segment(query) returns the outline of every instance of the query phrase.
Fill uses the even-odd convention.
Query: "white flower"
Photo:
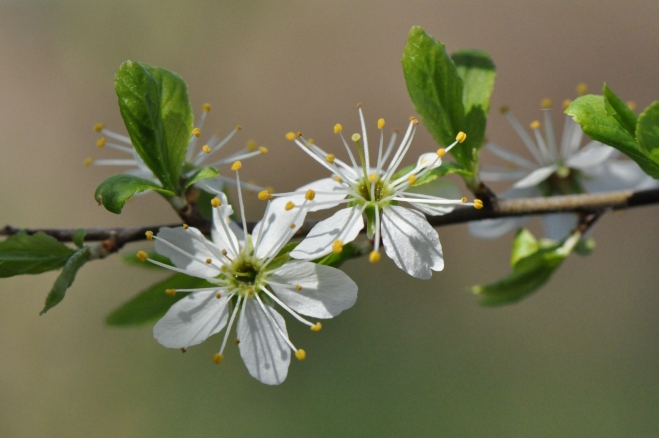
[[[258,147],[254,141],[248,141],[244,149],[228,157],[215,160],[208,160],[224,147],[241,128],[238,124],[227,136],[221,139],[215,134],[197,152],[197,145],[205,119],[211,108],[210,104],[203,104],[202,113],[197,127],[192,130],[187,148],[186,159],[183,165],[183,169],[185,176],[189,177],[204,167],[218,167],[259,155],[267,153],[267,148],[263,146]],[[94,126],[94,130],[104,135],[96,143],[99,148],[108,147],[118,150],[129,155],[128,159],[101,159],[95,160],[91,158],[85,159],[85,165],[108,166],[125,166],[132,168],[124,173],[152,181],[160,185],[159,181],[137,153],[131,142],[130,137],[115,132],[106,128],[100,123]],[[225,183],[236,184],[234,179],[222,176],[214,178],[201,180],[195,183],[196,187],[209,192],[221,191]],[[262,187],[247,183],[242,183],[242,187],[249,190],[260,191]]]
[[[341,204],[349,205],[328,218],[318,223],[291,253],[291,257],[307,260],[319,258],[332,252],[341,252],[343,244],[354,240],[364,226],[363,213],[367,216],[369,238],[374,238],[374,249],[369,258],[372,263],[380,260],[379,248],[381,239],[386,253],[399,267],[412,276],[423,279],[431,278],[432,270],[441,271],[444,266],[442,250],[438,235],[421,212],[398,205],[402,201],[429,215],[441,215],[453,211],[454,205],[466,202],[466,198],[449,199],[426,193],[428,188],[438,186],[432,183],[416,187],[412,186],[433,169],[441,165],[443,155],[467,136],[461,132],[454,143],[433,153],[427,153],[420,156],[415,167],[403,175],[395,174],[410,146],[418,123],[417,119],[412,118],[406,133],[385,169],[385,164],[393,151],[396,138],[395,133],[383,152],[383,119],[379,119],[378,126],[380,133],[379,147],[375,167],[371,166],[366,128],[362,111],[359,107],[362,134],[353,134],[352,139],[356,146],[360,161],[359,166],[342,133],[342,127],[338,123],[333,131],[340,135],[350,160],[347,164],[306,140],[300,134],[288,133],[287,138],[294,141],[305,152],[335,176],[319,180],[298,189],[293,193],[278,194],[291,208],[302,201],[306,190],[311,189],[315,191],[316,199],[304,207],[310,211],[331,208]],[[482,203],[477,200],[476,205],[482,208]]]
[[[295,347],[288,337],[285,321],[273,307],[277,304],[314,331],[320,330],[322,324],[309,322],[299,314],[315,318],[332,318],[353,305],[357,297],[357,286],[348,276],[338,269],[305,261],[292,260],[286,255],[277,257],[280,251],[303,222],[301,210],[275,212],[269,202],[264,218],[256,227],[252,235],[245,235],[242,229],[228,219],[233,212],[223,193],[213,200],[212,241],[205,238],[200,231],[192,227],[172,228],[161,228],[156,237],[148,232],[146,236],[154,239],[157,252],[170,258],[174,266],[169,266],[148,258],[146,253],[138,253],[138,257],[172,270],[205,279],[216,286],[203,289],[167,290],[170,295],[176,292],[193,292],[172,306],[167,313],[154,327],[154,336],[162,345],[172,348],[186,348],[200,343],[226,327],[224,338],[214,361],[220,364],[233,322],[237,319],[237,336],[240,353],[250,374],[261,382],[272,385],[282,383],[286,378],[292,349],[299,360],[306,358],[306,352]],[[241,212],[244,212],[240,188],[238,184]],[[235,163],[232,170],[241,167]]]
[[[550,109],[552,105],[550,99],[544,99],[542,103],[544,122],[544,136],[539,121],[535,121],[530,124],[535,140],[531,138],[511,112],[505,106],[502,111],[535,159],[535,163],[490,142],[486,143],[485,148],[506,162],[506,167],[487,166],[480,174],[483,181],[498,181],[517,180],[509,190],[500,196],[504,199],[562,195],[632,189],[645,189],[657,186],[657,181],[649,177],[633,161],[617,159],[620,154],[616,149],[593,140],[580,149],[583,133],[579,125],[566,115],[563,133],[559,149],[553,129]],[[485,238],[496,238],[523,225],[529,218],[524,216],[515,218],[491,219],[469,223],[469,229],[474,236]],[[543,215],[542,219],[547,238],[559,241],[564,239],[577,224],[577,216],[569,213]],[[570,101],[564,101],[564,107],[568,106]],[[584,84],[579,87],[585,91]]]

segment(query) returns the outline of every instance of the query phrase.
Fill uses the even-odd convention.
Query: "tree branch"
[[[659,189],[638,191],[621,191],[591,194],[515,199],[503,200],[499,199],[494,208],[490,209],[459,208],[452,212],[443,216],[428,217],[429,223],[434,227],[438,227],[480,220],[552,213],[576,213],[583,217],[592,216],[598,219],[605,211],[623,209],[659,203]],[[150,230],[155,231],[162,227],[176,227],[182,224],[169,224],[140,227],[88,228],[85,241],[101,241],[108,253],[115,252],[128,242],[145,240],[145,232]],[[24,230],[29,234],[40,232],[47,234],[62,242],[71,242],[76,229],[72,228],[53,229],[41,228],[30,228]],[[308,219],[296,233],[296,237],[304,237],[318,221]],[[24,229],[7,225],[0,230],[0,236],[11,236]],[[207,235],[210,231],[210,220],[197,224],[200,230]],[[257,222],[250,220],[246,225],[251,233]]]

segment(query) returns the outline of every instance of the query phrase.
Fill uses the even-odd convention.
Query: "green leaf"
[[[0,278],[5,278],[17,275],[32,274],[37,274],[61,268],[76,251],[59,242],[54,238],[41,232],[29,236],[25,231],[20,231],[17,235],[11,236],[4,241],[0,243]]]
[[[122,261],[127,264],[133,266],[137,266],[149,269],[153,269],[157,270],[166,269],[158,265],[148,262],[143,262],[138,259],[134,252],[130,254],[123,254],[121,257]],[[154,260],[165,264],[172,265],[171,260],[167,257],[163,256],[159,254],[154,251],[145,251],[148,255],[149,258]]]
[[[289,242],[281,249],[277,255],[268,265],[268,270],[273,270],[284,265],[287,261],[291,260],[290,253],[295,247],[299,245],[299,242]]]
[[[165,280],[153,285],[138,294],[130,300],[112,312],[106,319],[106,323],[111,326],[122,327],[137,326],[152,322],[162,317],[173,304],[187,295],[187,293],[178,293],[174,296],[169,296],[164,292],[168,289],[183,289],[211,287],[216,286],[202,279],[189,276],[185,274],[175,274]]]
[[[472,287],[471,292],[481,296],[480,304],[484,306],[495,306],[509,304],[519,301],[538,289],[547,282],[554,272],[571,252],[581,237],[581,233],[576,233],[567,238],[563,243],[538,243],[529,231],[523,230],[516,235],[512,256],[513,272],[503,279],[487,285],[480,285]]]
[[[654,104],[647,108],[645,112],[639,117],[636,132],[636,136],[641,146],[637,142],[615,118],[607,115],[604,96],[587,95],[578,98],[570,104],[565,113],[571,116],[581,127],[584,132],[593,139],[616,148],[633,160],[649,175],[655,178],[659,178],[659,157],[650,153],[653,147],[647,143],[653,141],[652,129],[656,120],[652,108]]]
[[[596,241],[592,238],[584,239],[580,240],[578,244],[575,247],[575,252],[581,256],[589,256],[596,247]]]
[[[605,83],[602,92],[605,99],[605,108],[607,116],[613,116],[624,129],[634,138],[635,134],[637,122],[637,117],[635,114]]]
[[[463,103],[463,83],[453,62],[446,52],[444,44],[425,33],[424,28],[413,26],[408,36],[408,41],[405,47],[402,62],[403,70],[409,95],[425,126],[439,145],[447,146],[454,142],[457,134],[463,130],[465,114]],[[456,146],[451,152],[458,162],[467,169],[471,169],[472,153],[471,149]]]
[[[193,127],[193,117],[185,83],[179,76],[167,70],[127,60],[120,67],[115,76],[115,87],[119,102],[120,111],[133,144],[138,154],[161,182],[164,188],[178,193],[179,178]]]
[[[659,101],[655,101],[651,105],[647,107],[639,117],[636,132],[637,140],[640,147],[655,163],[659,162]],[[654,176],[655,178],[659,178],[659,176]]]
[[[120,214],[127,200],[139,192],[150,190],[156,191],[166,197],[170,197],[176,194],[159,186],[155,183],[149,180],[126,174],[116,174],[103,181],[97,188],[95,194],[96,201],[100,204],[102,203],[107,210],[116,214]]]
[[[84,239],[87,233],[87,229],[78,229],[73,232],[72,239],[74,243],[78,248],[82,248],[84,243]]]
[[[339,268],[344,262],[350,259],[357,258],[363,255],[360,250],[354,243],[350,242],[343,245],[342,251],[338,254],[333,252],[325,256],[318,259],[311,261],[318,264],[330,266],[335,268]]]
[[[185,187],[186,189],[188,188],[200,180],[214,178],[220,175],[219,171],[217,169],[210,167],[205,167],[196,172],[188,181]]]
[[[44,307],[40,314],[42,315],[61,302],[64,298],[67,290],[73,283],[79,269],[88,261],[89,261],[90,253],[89,247],[83,247],[74,253],[66,262],[62,271],[56,280],[53,287],[46,298]]]

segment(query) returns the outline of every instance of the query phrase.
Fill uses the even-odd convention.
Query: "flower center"
[[[561,166],[546,180],[542,183],[541,187],[545,196],[566,195],[585,192],[578,180],[579,171],[565,166]]]
[[[225,277],[229,282],[229,289],[233,290],[244,297],[251,297],[253,293],[258,293],[265,284],[265,277],[261,271],[261,260],[253,256],[242,253],[228,265],[226,265],[223,273]]]
[[[388,196],[389,192],[389,188],[385,184],[379,176],[375,179],[374,183],[365,178],[363,178],[357,182],[357,191],[367,202],[371,202],[376,203],[387,196]],[[373,191],[370,190],[374,184]]]

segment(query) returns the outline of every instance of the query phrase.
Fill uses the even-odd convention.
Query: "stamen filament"
[[[222,354],[227,342],[228,337],[230,333],[233,323],[240,307],[242,296],[238,295],[236,303],[231,315],[229,322],[225,331],[225,335],[218,354]],[[228,299],[230,301],[235,294],[233,292]]]
[[[204,260],[201,259],[196,256],[189,253],[180,248],[166,240],[160,237],[154,235],[153,238],[155,240],[161,242],[171,248],[183,255],[184,255],[195,261],[196,261],[205,266],[211,266],[221,272],[221,268],[213,263],[208,263]]]
[[[254,295],[266,316],[275,327],[282,338],[289,346],[293,351],[297,351],[297,349],[283,332],[282,330],[274,319],[270,312],[266,310],[265,306],[261,300],[257,292]]]
[[[280,300],[276,295],[265,288],[261,289],[274,301],[287,311],[295,318],[299,321],[311,327],[315,325],[299,315],[298,313],[293,310]],[[285,286],[290,286],[289,284]],[[274,283],[269,283],[272,284]]]

